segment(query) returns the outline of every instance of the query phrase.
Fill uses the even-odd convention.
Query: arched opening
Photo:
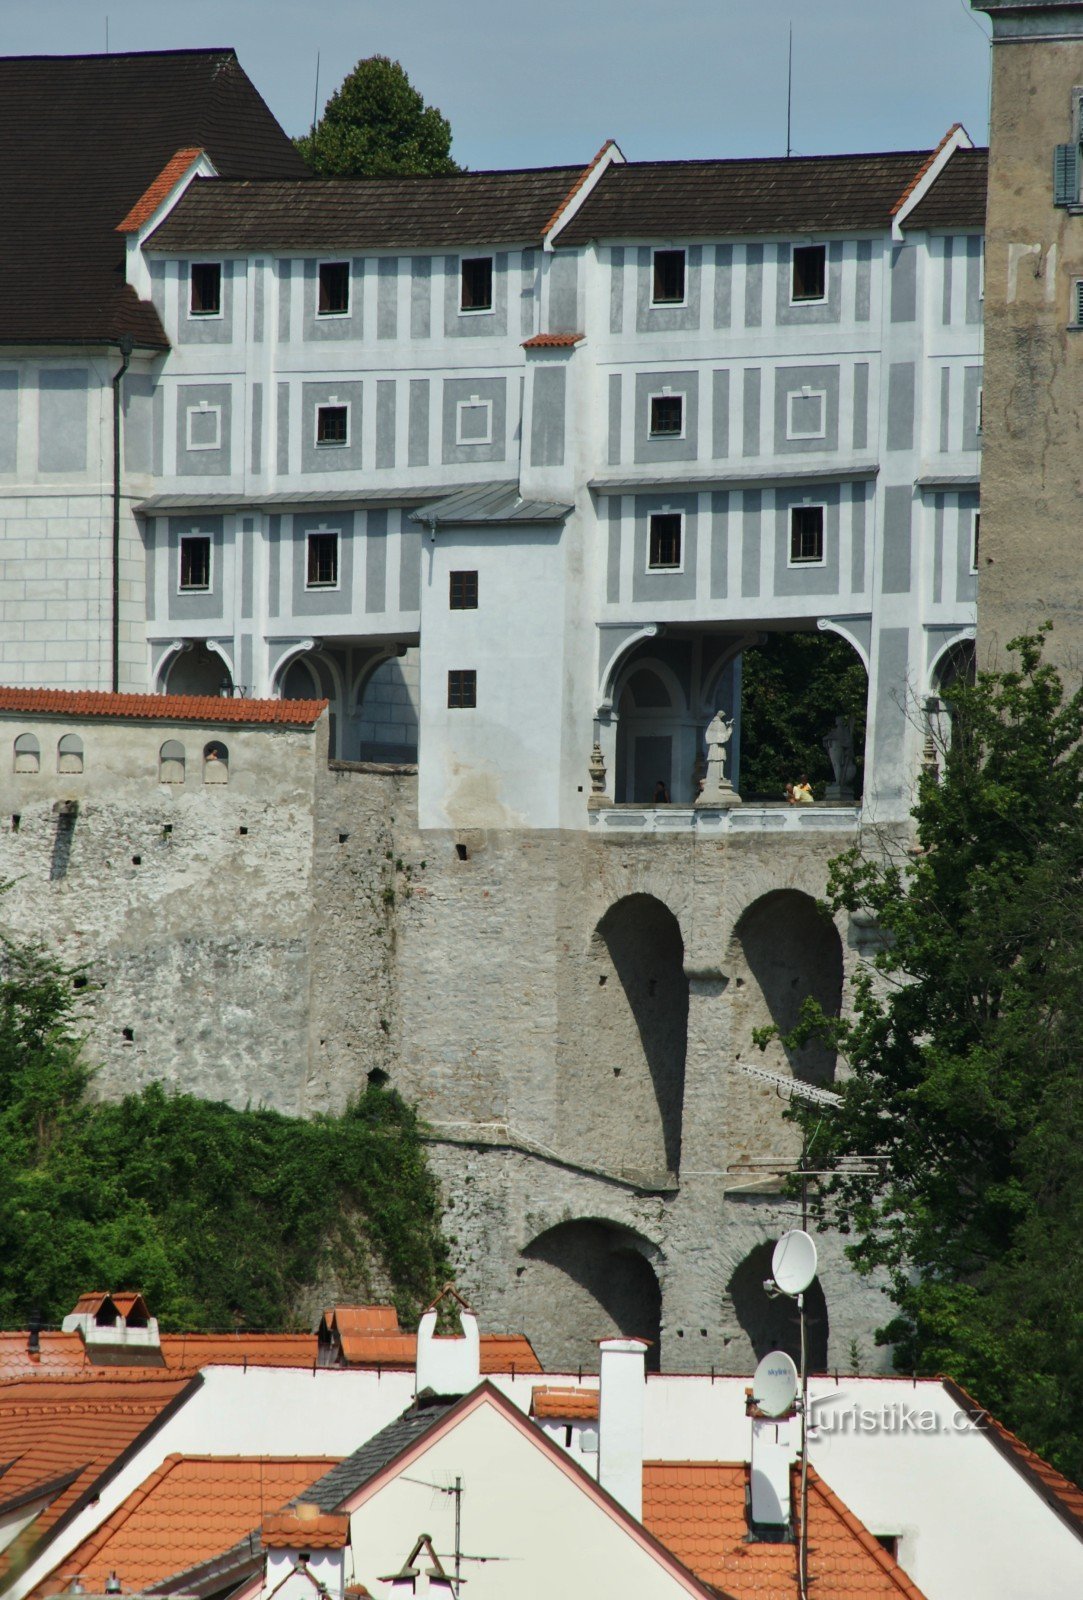
[[[166,692],[171,695],[200,696],[231,696],[233,692],[232,678],[223,658],[202,642],[178,653],[170,664],[166,681]]]
[[[660,900],[639,893],[620,900],[605,913],[594,932],[585,961],[570,968],[573,996],[561,1029],[558,1129],[561,1150],[588,1165],[651,1183],[666,1183],[679,1171],[688,1010],[688,982],[684,969],[684,945],[677,918]]]
[[[348,740],[345,751],[340,745],[341,734],[339,712],[341,701],[338,676],[323,652],[294,656],[279,672],[276,691],[280,698],[288,700],[326,699],[329,703],[328,721],[329,725],[328,755],[332,759],[351,755]]]
[[[733,1036],[736,1057],[815,1083],[830,1083],[834,1076],[836,1055],[824,1044],[813,1042],[799,1049],[788,1048],[775,1039],[763,1053],[752,1039],[753,1030],[773,1025],[783,1037],[795,1027],[805,1000],[812,997],[827,1015],[837,1016],[841,1010],[843,977],[842,943],[836,926],[810,895],[786,888],[766,894],[749,906],[738,921],[731,946],[729,968],[733,982]]]
[[[650,1242],[630,1229],[611,1222],[591,1219],[561,1223],[539,1236],[522,1253],[522,1264],[518,1270],[520,1318],[547,1370],[598,1368],[597,1339],[617,1335],[642,1337],[651,1341],[646,1362],[650,1370],[660,1370],[661,1290],[651,1259],[658,1256]]]
[[[27,774],[38,773],[40,769],[40,743],[34,734],[25,733],[16,737],[14,744],[14,772]]]
[[[361,759],[396,764],[414,764],[418,755],[419,698],[419,651],[412,647],[405,654],[385,660],[365,680],[358,710]]]
[[[672,689],[656,666],[641,665],[634,668],[627,677],[618,704],[616,772],[616,797],[618,802],[651,804],[661,784],[672,800],[676,787],[680,798],[685,798],[679,787],[680,777],[676,770],[678,709]]]
[[[749,1343],[748,1364],[751,1368],[770,1351],[781,1350],[800,1363],[800,1338],[799,1313],[796,1300],[786,1295],[769,1296],[763,1286],[771,1275],[773,1243],[768,1242],[754,1248],[737,1267],[727,1285],[733,1316]],[[808,1370],[822,1372],[828,1368],[829,1327],[827,1303],[818,1277],[805,1293],[807,1353]],[[730,1355],[736,1355],[731,1342]]]
[[[171,739],[164,742],[159,750],[159,782],[163,784],[183,784],[185,780],[185,747],[180,741]]]
[[[837,633],[825,631],[813,633],[773,633],[743,653],[741,671],[741,793],[744,800],[782,801],[787,785],[807,773],[816,800],[823,800],[836,783],[836,771],[825,742],[839,718],[851,727],[853,778],[844,787],[856,797],[862,794],[868,684],[866,669],[853,647]]]
[[[57,769],[59,774],[78,774],[84,771],[84,754],[83,743],[80,737],[74,734],[67,734],[62,736],[58,742],[57,759]]]
[[[203,784],[229,784],[229,752],[225,744],[220,741],[211,741],[203,748]]]

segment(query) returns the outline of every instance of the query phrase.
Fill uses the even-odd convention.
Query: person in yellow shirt
[[[790,804],[809,805],[814,803],[814,796],[806,773],[801,775],[797,783],[792,785],[787,785],[787,797]]]

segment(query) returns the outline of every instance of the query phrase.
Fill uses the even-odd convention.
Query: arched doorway
[[[817,799],[823,799],[836,776],[823,742],[839,715],[853,726],[853,759],[857,769],[853,787],[856,797],[862,794],[868,687],[867,671],[859,655],[847,639],[831,631],[765,634],[755,648],[744,650],[741,665],[741,793],[744,800],[783,801],[786,784],[807,773]]]
[[[681,751],[680,732],[683,711],[678,690],[670,675],[656,663],[638,665],[628,674],[618,701],[615,790],[617,801],[650,805],[661,782],[672,799],[686,800],[684,776],[679,769]]]
[[[650,894],[634,894],[614,903],[597,924],[584,961],[571,967],[572,1002],[562,1021],[559,1060],[557,1124],[561,1151],[589,1165],[649,1183],[665,1184],[679,1171],[689,995],[680,925],[668,907]]]
[[[654,1263],[659,1257],[656,1249],[646,1238],[620,1224],[594,1219],[564,1222],[539,1235],[522,1253],[522,1264],[518,1270],[518,1312],[521,1325],[527,1330],[544,1366],[550,1371],[598,1367],[597,1339],[617,1335],[642,1337],[651,1341],[646,1363],[651,1371],[660,1369],[661,1291]]]
[[[165,685],[165,692],[172,695],[199,696],[232,696],[234,686],[229,669],[222,656],[202,642],[176,653],[169,665]]]
[[[755,1246],[736,1268],[726,1286],[735,1322],[749,1345],[746,1354],[749,1370],[772,1349],[784,1351],[800,1363],[800,1335],[798,1306],[795,1299],[785,1295],[769,1296],[763,1286],[771,1275],[773,1242]],[[805,1293],[808,1371],[826,1371],[828,1363],[829,1323],[826,1299],[818,1277]],[[731,1339],[729,1354],[741,1366],[740,1354]]]

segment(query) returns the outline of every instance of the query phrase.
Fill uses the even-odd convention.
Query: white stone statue
[[[826,796],[828,800],[852,800],[854,796],[853,786],[857,771],[854,755],[852,722],[846,719],[840,714],[822,742],[831,762],[835,781],[827,786]]]
[[[727,807],[740,804],[741,800],[727,774],[728,750],[733,733],[733,721],[719,709],[712,719],[706,731],[707,757],[707,770],[702,792],[695,801],[697,807]]]

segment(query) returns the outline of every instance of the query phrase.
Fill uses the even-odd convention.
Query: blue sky
[[[452,121],[456,159],[473,168],[560,163],[588,159],[606,137],[615,137],[631,160],[785,153],[787,28],[794,27],[793,148],[799,154],[924,147],[935,143],[953,121],[963,121],[976,143],[986,138],[989,60],[987,21],[964,0],[672,0],[321,0],[0,0],[0,46],[5,54],[79,53],[105,50],[106,18],[114,51],[231,45],[288,132],[301,132],[311,120],[318,51],[322,102],[361,56],[379,53],[401,60],[417,87]]]

